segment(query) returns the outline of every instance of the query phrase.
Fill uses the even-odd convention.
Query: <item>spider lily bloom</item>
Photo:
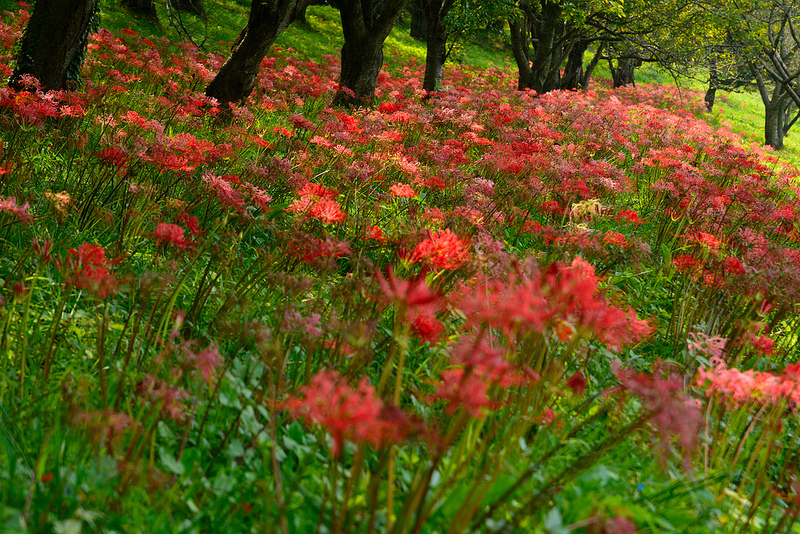
[[[439,231],[430,232],[429,237],[418,244],[412,253],[411,262],[423,262],[437,269],[453,270],[459,268],[469,260],[468,242],[447,229]]]
[[[324,371],[315,375],[308,386],[301,388],[299,395],[291,397],[282,405],[293,417],[316,423],[326,429],[333,439],[333,455],[338,458],[345,440],[357,443],[369,443],[378,448],[387,443],[396,443],[404,439],[412,430],[412,426],[407,416],[398,408],[384,404],[380,398],[376,397],[374,388],[369,384],[366,378],[361,379],[356,388],[351,387],[337,371]]]
[[[102,246],[85,243],[74,249],[69,250],[69,257],[60,265],[64,270],[68,285],[81,289],[87,289],[98,296],[103,298],[115,292],[119,284],[117,277],[107,270],[113,262],[105,257],[105,251]]]
[[[158,223],[151,234],[144,234],[144,237],[148,237],[156,239],[159,246],[164,247],[169,244],[173,245],[181,249],[185,249],[193,247],[196,243],[186,240],[184,236],[185,230],[181,227],[175,224],[167,223]]]

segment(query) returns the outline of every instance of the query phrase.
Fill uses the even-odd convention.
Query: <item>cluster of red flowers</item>
[[[300,198],[293,201],[289,207],[289,211],[315,219],[327,224],[336,223],[344,221],[346,214],[334,199],[338,193],[319,184],[308,182],[301,189],[298,193]]]
[[[598,290],[598,278],[590,264],[578,256],[569,266],[554,264],[532,276],[513,275],[505,279],[486,279],[473,284],[462,284],[459,289],[450,299],[451,306],[462,311],[468,323],[478,328],[483,324],[500,331],[513,340],[520,334],[553,332],[563,342],[574,334],[584,337],[593,335],[614,350],[618,350],[623,346],[640,342],[652,333],[653,327],[645,320],[637,319],[635,312],[623,310],[607,303]]]
[[[320,424],[329,432],[333,440],[333,456],[339,456],[345,440],[357,443],[366,442],[376,447],[389,443],[399,443],[413,430],[413,425],[407,416],[396,407],[384,404],[366,378],[361,379],[356,388],[351,387],[337,371],[324,371],[313,376],[308,386],[301,388],[299,394],[287,400],[282,406],[294,416]]]
[[[69,256],[60,264],[64,273],[68,284],[79,289],[87,289],[92,293],[102,298],[114,293],[120,284],[118,278],[107,270],[114,264],[111,260],[105,257],[105,250],[102,246],[85,243],[79,246],[77,250],[73,248],[69,250]]]
[[[448,229],[430,232],[429,237],[420,242],[413,251],[410,258],[412,262],[423,262],[437,269],[453,270],[459,268],[469,260],[468,242],[458,236]]]
[[[764,371],[757,371],[752,369],[743,371],[735,368],[728,368],[724,361],[717,359],[711,361],[714,365],[713,369],[701,368],[696,382],[699,387],[705,387],[708,398],[715,395],[739,404],[754,402],[761,404],[776,404],[782,401],[789,401],[794,406],[800,405],[800,364],[796,363],[787,365],[782,374],[775,374]]]

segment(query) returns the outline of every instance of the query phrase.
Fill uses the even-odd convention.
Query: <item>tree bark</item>
[[[562,77],[560,87],[563,89],[569,89],[574,90],[579,88],[582,84],[584,76],[583,64],[585,52],[586,52],[591,41],[585,40],[579,40],[573,47],[568,56]]]
[[[371,0],[340,0],[339,5],[344,38],[341,56],[341,70],[339,82],[339,90],[334,98],[333,105],[352,106],[372,105],[378,76],[383,64],[383,44],[409,0],[391,0],[375,2]]]
[[[784,127],[786,121],[787,109],[791,101],[780,85],[774,88],[770,102],[765,104],[765,144],[779,150],[784,147],[784,139],[786,131]]]
[[[423,82],[423,89],[433,92],[438,90],[442,87],[443,67],[448,55],[447,48],[447,40],[448,34],[444,19],[455,5],[455,0],[422,0],[422,4],[425,11],[427,25],[426,44],[426,67]]]
[[[528,58],[529,50],[528,52],[527,32],[524,21],[518,20],[509,20],[512,53],[518,68],[518,90],[521,91],[531,87],[533,75],[530,61]]]
[[[583,75],[581,82],[581,87],[584,89],[588,89],[590,84],[591,77],[594,69],[599,62],[602,57],[602,53],[606,43],[603,41],[601,41],[598,46],[592,59],[585,69]]]
[[[637,59],[623,56],[618,58],[616,68],[613,64],[613,60],[609,59],[609,66],[612,76],[614,88],[617,88],[629,85],[635,86],[635,68],[641,66],[641,61]]]
[[[412,38],[424,41],[427,39],[428,31],[428,22],[424,6],[427,2],[427,0],[413,0],[410,7],[411,16],[410,23],[410,35]]]
[[[122,5],[135,14],[140,15],[152,20],[157,20],[157,14],[154,0],[121,0]]]
[[[446,41],[447,33],[443,21],[437,20],[434,22],[429,20],[426,43],[426,64],[423,82],[423,89],[433,92],[441,89],[442,84],[443,70],[447,55]]]
[[[206,95],[217,99],[222,105],[243,100],[250,95],[255,85],[260,64],[269,48],[280,34],[288,25],[294,12],[297,0],[253,0],[247,25],[241,31],[228,59],[206,89]]]
[[[522,5],[523,15],[521,19],[510,21],[512,49],[519,72],[518,89],[531,89],[541,94],[560,88],[561,83],[560,68],[565,58],[571,50],[571,43],[566,38],[566,27],[562,15],[562,7],[559,3],[548,0],[542,0],[538,11],[534,11],[528,3]],[[533,44],[533,54],[529,53],[531,44]]]
[[[17,89],[21,88],[20,77],[27,74],[37,78],[44,88],[49,90],[74,89],[79,84],[79,71],[85,55],[90,31],[98,19],[98,6],[96,0],[38,0],[24,32],[16,60],[16,66],[9,80],[9,85]]]
[[[295,23],[302,24],[300,25],[308,26],[307,15],[307,8],[314,3],[314,0],[298,0],[291,19],[290,24]]]

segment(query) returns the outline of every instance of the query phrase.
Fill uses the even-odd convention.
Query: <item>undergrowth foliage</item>
[[[422,66],[413,61],[380,73],[378,107],[347,112],[328,106],[337,88],[338,58],[312,63],[285,49],[264,60],[255,92],[242,106],[223,109],[201,93],[224,59],[188,45],[101,30],[92,37],[80,92],[46,92],[31,78],[23,91],[0,87],[0,355],[0,510],[5,528],[23,532],[482,532],[789,532],[799,512],[797,407],[800,398],[797,342],[800,265],[797,172],[727,131],[699,120],[702,98],[662,86],[537,94],[513,91],[513,72],[449,68],[443,92],[427,95],[420,88]],[[2,18],[3,76],[28,13],[23,9]]]

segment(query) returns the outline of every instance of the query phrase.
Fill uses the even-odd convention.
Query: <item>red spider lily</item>
[[[442,375],[442,383],[432,398],[447,401],[446,413],[451,414],[461,406],[471,417],[482,417],[482,408],[491,408],[496,406],[489,401],[487,394],[488,382],[476,372],[456,368],[444,371]]]
[[[333,440],[333,456],[338,457],[345,440],[357,443],[369,443],[376,447],[389,443],[399,443],[411,432],[412,426],[407,416],[396,407],[386,406],[381,399],[376,397],[374,389],[364,377],[360,380],[357,388],[353,388],[335,371],[324,371],[315,375],[308,386],[302,387],[298,395],[289,399],[282,404],[282,408],[288,410],[295,417],[319,424],[329,432]]]
[[[185,416],[185,408],[184,399],[190,398],[189,393],[183,390],[171,387],[165,382],[160,380],[149,374],[137,386],[138,393],[149,400],[155,405],[159,405],[161,413],[166,415],[171,419],[179,422],[184,420]]]
[[[407,184],[399,183],[399,182],[389,187],[389,192],[393,195],[398,197],[407,198],[413,198],[418,194]]]
[[[396,305],[405,312],[405,317],[408,322],[417,314],[433,316],[441,305],[441,296],[430,288],[422,275],[412,280],[407,280],[395,277],[391,265],[385,278],[378,270],[376,277],[379,283],[385,300]]]
[[[690,254],[684,254],[682,255],[678,255],[673,259],[672,264],[678,272],[695,272],[702,264],[703,261]]]
[[[119,283],[117,277],[109,272],[108,268],[112,265],[112,261],[106,258],[104,248],[98,245],[84,243],[76,249],[69,249],[69,256],[63,263],[59,262],[59,268],[64,270],[68,285],[81,289],[87,289],[103,299],[117,290]]]
[[[243,195],[238,191],[234,189],[230,182],[223,177],[218,177],[207,171],[203,176],[203,180],[220,203],[227,207],[231,208],[241,214],[245,212],[245,204]]]
[[[660,446],[663,459],[670,449],[675,437],[683,452],[684,460],[688,466],[689,457],[695,450],[703,417],[699,408],[699,402],[683,392],[683,379],[679,375],[663,376],[666,370],[658,361],[653,374],[639,373],[633,370],[623,370],[617,364],[614,373],[624,389],[641,398],[650,415],[649,420],[656,428],[660,435]]]
[[[385,236],[381,228],[377,226],[372,226],[369,230],[367,237],[367,239],[372,239],[377,241],[381,243],[385,243],[389,240]]]
[[[412,253],[410,258],[411,262],[424,262],[438,269],[454,270],[460,267],[469,261],[468,242],[447,229],[439,231],[430,232],[429,237],[418,244]]]
[[[174,245],[180,249],[185,249],[193,247],[195,243],[186,240],[184,236],[184,229],[176,224],[166,223],[158,223],[151,234],[143,234],[144,236],[156,239],[160,246],[165,246],[169,244]]]
[[[652,333],[653,329],[646,320],[639,320],[633,311],[627,311],[608,305],[598,292],[598,280],[591,265],[577,257],[569,267],[554,263],[536,276],[528,277],[513,275],[505,279],[482,279],[473,284],[462,284],[449,300],[452,306],[462,311],[469,325],[479,328],[482,324],[498,329],[511,339],[529,332],[543,333],[552,331],[563,336],[575,332],[582,336],[592,334],[616,351],[623,346],[638,343]]]
[[[187,359],[199,372],[205,382],[210,384],[219,367],[222,363],[222,359],[220,355],[219,350],[215,347],[211,346],[198,353],[189,352]]]
[[[334,199],[336,192],[319,184],[311,182],[306,182],[298,193],[300,198],[293,201],[287,210],[299,214],[304,214],[308,217],[320,220],[321,222],[330,224],[345,221],[346,214]]]
[[[742,404],[753,401],[759,404],[776,404],[782,401],[788,401],[794,406],[800,405],[800,364],[788,364],[781,375],[761,371],[751,370],[744,371],[734,368],[728,368],[723,361],[717,360],[713,369],[700,368],[696,384],[700,387],[706,387],[706,397],[716,395],[733,403]]]
[[[335,241],[330,237],[324,240],[317,238],[307,239],[291,243],[289,247],[288,254],[310,264],[320,259],[325,260],[332,260],[345,255],[350,254],[351,250],[346,241]]]
[[[123,432],[136,426],[135,421],[125,414],[116,412],[109,410],[93,411],[88,412],[84,411],[79,412],[72,417],[71,423],[76,426],[85,430],[88,434],[91,440],[96,444],[102,444],[106,446],[112,445]]]
[[[190,216],[186,211],[179,216],[178,221],[184,223],[189,230],[193,234],[199,236],[205,235],[205,232],[201,231],[197,217]]]
[[[19,205],[15,197],[10,197],[6,198],[0,197],[0,212],[6,211],[15,215],[18,221],[27,223],[33,220],[27,211],[29,206],[27,202],[23,205]]]
[[[443,324],[434,316],[423,314],[417,314],[414,319],[411,325],[411,330],[418,338],[431,344],[432,345],[437,343],[443,330]]]
[[[602,242],[607,245],[609,245],[621,247],[625,247],[627,244],[625,235],[617,232],[611,231],[607,231],[603,237]]]

